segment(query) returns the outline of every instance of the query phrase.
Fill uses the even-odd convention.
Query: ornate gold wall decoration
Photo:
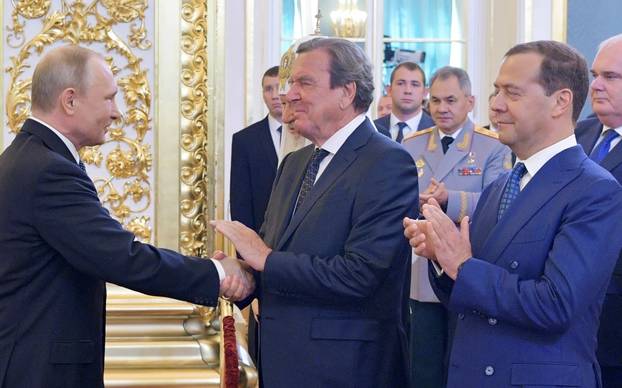
[[[90,46],[97,45],[93,49],[106,52],[105,57],[115,75],[124,106],[123,118],[112,124],[104,145],[95,147],[85,147],[80,152],[82,160],[94,170],[100,167],[105,169],[95,171],[109,176],[98,177],[91,174],[101,200],[108,208],[113,216],[141,240],[149,242],[152,238],[151,217],[144,214],[151,206],[153,194],[150,173],[152,166],[152,149],[146,138],[151,126],[152,91],[148,81],[147,70],[143,68],[141,56],[135,50],[148,50],[152,45],[147,36],[145,12],[148,6],[147,0],[92,0],[88,4],[81,0],[70,2],[63,0],[52,3],[48,0],[12,0],[12,26],[7,27],[6,43],[18,52],[9,58],[10,64],[6,69],[10,77],[6,99],[6,106],[8,129],[10,133],[16,134],[30,114],[30,76],[26,76],[25,71],[33,66],[34,56],[41,54],[52,45],[69,43]],[[28,40],[26,30],[30,19],[34,25],[42,22],[42,27]],[[128,36],[124,38],[115,31],[122,30],[123,24],[130,24]]]
[[[213,212],[212,196],[210,190],[210,167],[208,163],[211,157],[210,146],[207,135],[207,105],[208,101],[207,58],[207,15],[206,2],[199,0],[182,0],[181,75],[181,175],[181,225],[180,248],[183,253],[202,256],[211,254],[210,250],[213,245],[212,234],[208,230],[207,219]]]

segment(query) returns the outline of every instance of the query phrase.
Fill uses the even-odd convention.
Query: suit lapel
[[[610,151],[606,156],[601,163],[601,166],[611,172],[615,168],[622,163],[622,141],[619,141],[614,148],[610,150]]]
[[[274,145],[270,131],[268,116],[266,116],[262,121],[262,125],[263,129],[260,133],[260,143],[263,150],[263,154],[266,155],[271,165],[276,167],[278,160],[277,154]]]
[[[471,149],[473,134],[473,125],[471,121],[467,120],[460,134],[449,148],[447,152],[440,160],[437,170],[434,175],[438,181],[442,180],[457,166],[459,162],[467,156]],[[439,137],[439,144],[440,142],[440,135],[437,128],[436,132]],[[441,145],[440,150],[442,155],[442,147]]]
[[[421,119],[420,119],[417,131],[426,129],[431,127],[435,125],[434,122],[428,114],[424,111],[423,110]]]
[[[300,208],[296,211],[280,239],[276,249],[281,249],[287,241],[316,203],[329,188],[333,186],[337,180],[348,168],[357,157],[357,149],[366,144],[368,140],[374,131],[367,118],[350,136],[334,156],[325,170],[316,182],[308,194]],[[298,189],[295,194],[298,195]],[[292,202],[295,202],[295,197]]]
[[[598,120],[594,120],[594,123],[589,126],[586,130],[577,133],[577,141],[583,148],[586,154],[589,155],[593,149],[595,144],[599,137],[602,131],[602,124]]]
[[[580,164],[587,157],[580,147],[575,146],[560,153],[548,161],[538,172],[521,192],[504,216],[492,229],[481,251],[489,261],[494,262],[498,260],[500,255],[526,223],[549,201],[554,198],[559,191],[580,174]],[[492,210],[487,213],[492,213],[487,216],[487,221],[493,225],[497,212]],[[493,203],[497,209],[503,186],[501,188],[491,200],[497,200]]]

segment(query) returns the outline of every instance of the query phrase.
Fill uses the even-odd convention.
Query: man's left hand
[[[272,251],[254,231],[237,221],[214,220],[209,222],[215,230],[221,233],[233,243],[239,255],[254,269],[258,271],[263,271],[267,257],[271,251]]]
[[[451,278],[455,280],[457,276],[459,265],[472,257],[471,247],[469,237],[469,217],[464,217],[461,221],[459,231],[452,220],[434,203],[435,199],[431,199],[430,203],[423,205],[422,212],[431,227],[428,230],[427,237],[433,245],[436,258],[446,274]]]
[[[438,182],[435,178],[431,178],[430,184],[426,190],[420,194],[419,198],[420,206],[422,208],[424,204],[428,204],[431,198],[435,199],[438,205],[445,206],[448,201],[448,192],[444,182]]]

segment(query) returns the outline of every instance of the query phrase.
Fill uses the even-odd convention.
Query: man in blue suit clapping
[[[500,141],[509,146],[518,158],[513,170],[493,182],[480,197],[470,228],[468,219],[463,219],[459,228],[431,201],[422,208],[426,221],[405,220],[405,233],[418,254],[431,259],[430,277],[438,297],[459,317],[452,347],[447,387],[571,386],[576,387],[600,387],[600,372],[595,352],[600,310],[610,277],[622,246],[622,237],[616,232],[622,225],[622,193],[616,180],[587,156],[575,139],[573,128],[587,94],[588,84],[587,66],[583,57],[567,45],[549,40],[518,44],[507,52],[495,82],[496,95],[491,103],[497,116]]]

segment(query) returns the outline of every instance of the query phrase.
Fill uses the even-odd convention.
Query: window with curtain
[[[435,70],[446,65],[464,67],[466,51],[466,29],[463,12],[466,0],[377,0],[383,8],[384,18],[375,22],[383,24],[375,30],[385,31],[383,40],[385,53],[382,63],[373,64],[383,68],[382,77],[383,85],[388,85],[391,72],[396,65],[395,55],[397,51],[399,59],[419,61],[425,72],[428,79]],[[313,32],[315,25],[317,9],[321,8],[322,16],[320,25],[322,35],[329,36],[335,35],[331,22],[330,13],[340,6],[340,0],[282,0],[283,15],[281,37],[281,52],[284,53],[294,40]],[[358,0],[355,6],[360,10],[367,11],[367,0]],[[367,28],[371,28],[368,21]]]
[[[383,64],[383,84],[387,86],[390,82],[390,75],[397,63],[392,57],[398,50],[402,51],[399,56],[404,59],[411,59],[418,62],[424,70],[428,80],[436,69],[447,65],[451,65],[460,67],[464,66],[465,43],[459,1],[455,0],[384,0],[384,36],[385,54]]]

